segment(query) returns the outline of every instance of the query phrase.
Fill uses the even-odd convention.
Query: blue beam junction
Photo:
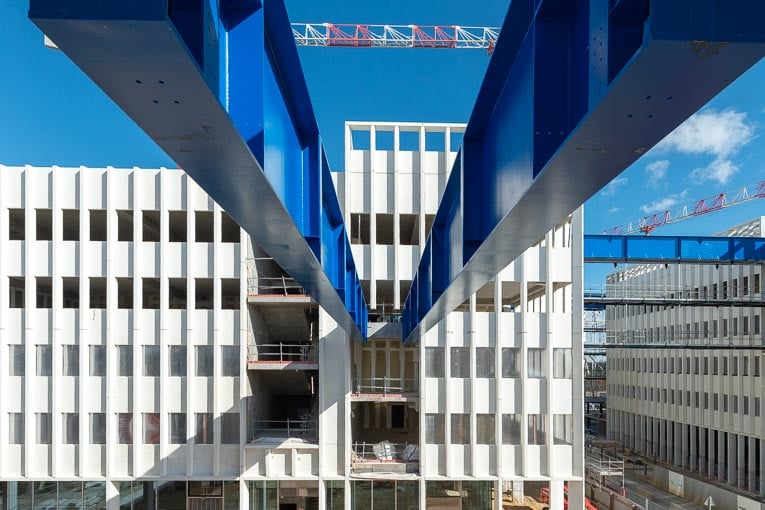
[[[406,341],[413,341],[471,295],[563,219],[756,62],[765,54],[765,2],[758,0],[578,0],[512,0],[487,71],[406,302],[403,321]]]
[[[355,340],[366,338],[367,310],[302,70],[283,0],[269,0],[265,6],[258,0],[142,0],[103,2],[88,0],[30,0],[29,18],[253,237],[274,260],[309,292]]]
[[[705,264],[749,264],[765,261],[765,238],[747,237],[695,237],[673,236],[630,236],[584,235],[584,262],[632,263],[682,263]]]

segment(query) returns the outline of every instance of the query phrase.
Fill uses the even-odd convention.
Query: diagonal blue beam
[[[765,238],[751,237],[675,236],[630,236],[584,235],[583,252],[585,262],[632,263],[644,263],[749,264],[765,261]]]
[[[585,201],[756,62],[765,54],[765,28],[759,21],[765,14],[765,1],[743,0],[733,3],[721,0],[513,0],[473,111],[407,300],[403,318],[405,339],[412,342],[472,294]]]
[[[148,0],[97,2],[88,0],[30,0],[29,18],[235,219],[270,256],[311,294],[354,339],[366,338],[367,309],[297,53],[283,0],[269,0],[265,8],[259,0]]]

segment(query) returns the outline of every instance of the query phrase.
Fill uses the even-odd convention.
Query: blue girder
[[[683,263],[706,264],[749,264],[765,261],[765,238],[749,237],[705,237],[683,236],[628,236],[584,235],[584,262],[637,263]]]
[[[354,339],[366,339],[367,309],[300,63],[283,0],[269,0],[265,6],[258,0],[143,0],[96,2],[89,0],[30,0],[29,18],[240,224],[265,251],[313,296]]]
[[[413,341],[471,295],[586,200],[757,61],[765,54],[765,2],[758,0],[586,0],[513,0],[473,111],[406,302],[403,321],[405,339]]]

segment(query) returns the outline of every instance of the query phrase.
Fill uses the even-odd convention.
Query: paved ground
[[[644,507],[648,497],[648,506],[646,510],[706,510],[705,507],[692,503],[653,486],[640,476],[625,473],[625,480],[626,494],[628,498]]]

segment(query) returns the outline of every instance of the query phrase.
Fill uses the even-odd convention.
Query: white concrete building
[[[346,172],[334,175],[373,318],[369,343],[357,345],[194,183],[180,170],[0,167],[0,375],[0,508],[70,508],[146,509],[163,508],[238,509],[331,509],[498,508],[529,503],[529,497],[553,509],[582,507],[583,481],[581,282],[581,212],[575,213],[414,345],[402,345],[398,317],[450,169],[463,125],[347,124]]]
[[[608,349],[608,437],[644,455],[697,478],[723,482],[740,494],[751,496],[765,495],[765,423],[762,416],[762,404],[765,388],[762,377],[765,336],[762,327],[763,296],[762,265],[635,265],[607,276],[607,288],[619,294],[670,299],[669,304],[619,304],[606,307],[607,340],[620,346]],[[762,236],[765,218],[758,218],[720,234],[739,236]],[[723,306],[704,305],[704,300],[721,300],[729,302]],[[673,305],[670,300],[682,297],[688,301],[684,306]],[[738,507],[751,508],[740,501]]]

